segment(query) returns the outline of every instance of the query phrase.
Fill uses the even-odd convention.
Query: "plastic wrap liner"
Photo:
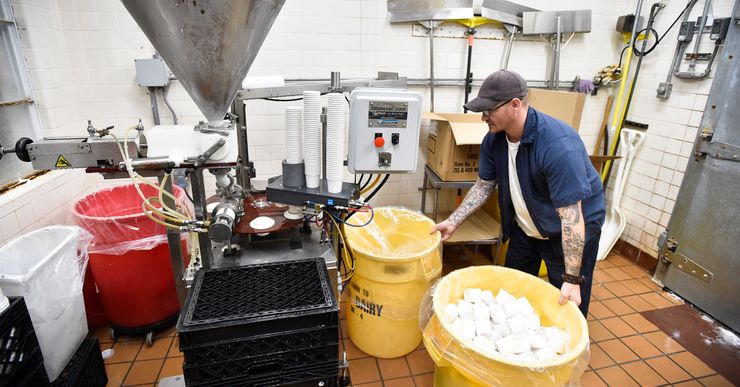
[[[399,207],[382,207],[374,210],[373,222],[364,227],[345,227],[344,230],[350,247],[356,260],[355,274],[364,277],[388,283],[401,283],[413,281],[426,281],[433,279],[441,273],[442,265],[442,251],[441,236],[439,232],[430,233],[435,223],[422,214]],[[353,216],[348,222],[355,225],[366,224],[371,215],[368,211]],[[415,312],[413,317],[417,317]]]
[[[426,295],[420,307],[420,324],[426,349],[437,366],[435,374],[435,386],[532,386],[555,385],[579,385],[581,376],[586,369],[590,359],[588,330],[586,320],[576,305],[570,302],[565,305],[559,305],[560,291],[550,284],[529,274],[512,269],[496,266],[478,266],[454,271],[437,282]],[[451,322],[444,312],[446,304],[458,302],[466,288],[480,288],[497,294],[500,289],[504,289],[516,297],[526,296],[540,317],[542,326],[554,326],[565,330],[570,336],[565,353],[547,361],[520,362],[508,359],[494,351],[488,351],[472,346],[472,342],[467,341],[451,328]]]
[[[91,251],[114,255],[121,255],[130,250],[148,250],[165,241],[166,227],[156,223],[147,217],[142,210],[142,200],[133,184],[128,184],[103,189],[86,196],[75,203],[72,208],[72,215],[78,224],[93,235]],[[187,214],[193,214],[192,206],[189,202],[183,189],[177,186],[173,186],[174,196],[178,199],[175,204],[178,211]],[[138,184],[145,197],[158,197],[159,193],[157,189],[147,185]],[[158,200],[152,200],[152,204],[159,207]]]
[[[63,369],[87,334],[87,326],[82,291],[85,271],[88,260],[87,250],[92,236],[80,227],[60,226],[49,226],[17,237],[0,248],[0,285],[7,296],[21,296],[25,298],[43,356],[46,370],[50,380],[55,379]]]

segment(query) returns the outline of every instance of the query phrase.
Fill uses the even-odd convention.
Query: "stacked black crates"
[[[265,386],[284,385],[331,386],[336,383],[338,367],[339,331],[338,305],[333,293],[324,260],[320,258],[298,260],[201,271],[197,272],[177,326],[181,350],[184,354],[184,377],[188,386]]]
[[[25,303],[22,297],[9,297],[10,304],[0,315],[0,386],[24,387],[49,386],[50,384],[44,366],[43,358],[30,316]]]
[[[106,387],[108,380],[100,348],[97,338],[91,337],[87,337],[81,344],[65,368],[52,384],[53,387]]]

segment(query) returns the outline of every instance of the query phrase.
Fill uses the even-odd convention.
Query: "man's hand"
[[[449,220],[446,220],[440,223],[435,224],[430,233],[432,234],[438,231],[441,232],[441,241],[443,242],[450,238],[455,231],[458,226]]]
[[[441,241],[445,241],[450,238],[458,226],[474,212],[483,205],[490,195],[495,187],[495,180],[481,180],[479,177],[476,182],[471,188],[458,208],[452,213],[448,219],[434,226],[430,234],[440,230],[442,236]]]
[[[580,285],[566,282],[563,282],[560,293],[560,298],[559,303],[562,305],[566,304],[569,300],[575,302],[576,306],[580,306],[581,300]]]

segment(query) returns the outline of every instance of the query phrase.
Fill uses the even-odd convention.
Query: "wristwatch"
[[[562,276],[562,281],[565,282],[578,285],[582,284],[585,280],[585,276],[583,275],[576,276],[565,273]]]

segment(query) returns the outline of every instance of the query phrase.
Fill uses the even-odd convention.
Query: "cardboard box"
[[[481,142],[488,131],[488,126],[482,121],[480,113],[472,114],[450,113],[424,113],[424,118],[430,119],[430,132],[428,142],[428,153],[427,162],[440,178],[447,181],[475,181],[478,177],[478,161]]]
[[[529,89],[529,96],[530,106],[539,111],[559,119],[568,124],[578,131],[585,101],[585,94],[571,92],[540,89]]]

